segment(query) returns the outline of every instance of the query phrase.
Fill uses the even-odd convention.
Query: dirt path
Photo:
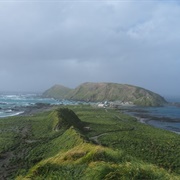
[[[89,138],[89,139],[97,144],[101,145],[100,141],[98,141],[98,138],[104,135],[109,134],[107,133],[104,133],[97,135]]]
[[[97,135],[89,138],[89,139],[93,141],[97,144],[102,145],[100,141],[97,139],[100,137],[106,135],[110,133],[117,132],[127,131],[131,131],[135,129],[133,126],[132,128],[122,129],[110,131],[105,132]]]
[[[131,131],[135,129],[134,127],[130,128],[116,130],[104,132],[95,136],[89,138],[89,139],[97,144],[102,145],[100,141],[97,139],[100,137],[106,135],[110,133],[117,132],[127,131]],[[112,114],[113,119],[114,117],[121,121],[125,121],[125,120],[116,115]],[[106,109],[105,108],[105,112],[110,114],[108,110]]]

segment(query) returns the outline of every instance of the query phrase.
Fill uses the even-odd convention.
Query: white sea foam
[[[43,98],[39,96],[36,94],[31,93],[25,94],[21,93],[17,94],[10,93],[8,94],[1,94],[0,97],[0,108],[1,114],[0,112],[0,117],[14,116],[23,113],[22,111],[24,111],[24,107],[35,105],[37,103],[44,103],[57,105],[60,104],[75,104],[75,102],[67,101],[68,100],[61,101],[51,98]]]
[[[8,117],[20,115],[21,114],[25,112],[23,111],[18,112],[9,114],[5,114],[2,112],[3,115],[0,115],[0,118]]]
[[[24,113],[24,111],[22,111],[15,113],[10,115],[10,116],[14,116]]]
[[[18,95],[4,95],[5,98],[14,98],[12,99],[19,97]]]
[[[8,110],[6,110],[5,113],[11,113],[13,111],[10,109]]]

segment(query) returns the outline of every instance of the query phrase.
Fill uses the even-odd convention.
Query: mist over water
[[[169,102],[179,102],[180,104],[180,96],[166,96],[165,99]]]

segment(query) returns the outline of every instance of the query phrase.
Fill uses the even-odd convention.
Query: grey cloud
[[[73,87],[85,81],[108,81],[133,84],[145,87],[162,94],[178,94],[177,80],[175,80],[179,73],[178,69],[179,61],[180,25],[180,6],[174,1],[173,3],[160,1],[146,2],[142,1],[138,3],[134,1],[126,1],[117,2],[113,1],[89,2],[72,1],[70,2],[0,2],[0,64],[0,82],[2,86],[1,90],[44,90],[53,84],[60,83],[68,86]],[[169,86],[177,88],[168,89]]]

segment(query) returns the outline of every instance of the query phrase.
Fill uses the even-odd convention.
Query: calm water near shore
[[[146,123],[155,127],[156,127],[164,129],[178,133],[180,133],[180,107],[169,105],[170,106],[158,107],[138,107],[122,108],[121,110],[127,113],[136,117],[142,122]]]

